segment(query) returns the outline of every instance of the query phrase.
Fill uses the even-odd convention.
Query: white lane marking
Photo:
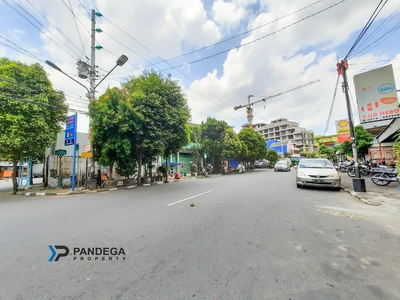
[[[198,197],[200,196],[214,191],[215,190],[211,190],[204,192],[190,197],[174,202],[167,205],[167,206],[171,206],[175,204],[182,203],[180,202],[186,201],[193,198]]]

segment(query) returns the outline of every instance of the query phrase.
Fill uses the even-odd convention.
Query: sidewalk
[[[394,182],[386,186],[378,186],[374,184],[371,180],[371,176],[364,177],[367,192],[363,193],[353,191],[353,187],[352,178],[345,173],[341,173],[341,181],[343,189],[351,194],[363,203],[371,205],[378,206],[386,204],[398,207],[400,208],[400,197],[399,184]]]

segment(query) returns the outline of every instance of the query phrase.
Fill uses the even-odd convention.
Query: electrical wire
[[[76,59],[72,54],[67,51],[56,42],[45,32],[44,32],[37,26],[33,23],[26,17],[24,15],[11,5],[5,0],[3,0],[4,2],[5,3],[21,16],[37,29],[42,33],[47,36],[50,40],[63,50],[63,51],[69,55],[74,59]],[[41,23],[28,12],[26,10],[13,0],[10,1],[12,1],[23,10],[33,19],[44,28],[46,27]],[[69,49],[70,49],[70,51],[76,55],[76,53],[67,45],[56,36],[46,29],[50,34],[51,34]]]
[[[396,30],[400,29],[400,22],[396,24],[396,25],[386,32],[380,37],[365,47],[361,50],[354,54],[353,58],[357,56],[359,56],[368,51],[369,51],[377,46],[390,37]],[[378,43],[376,42],[381,41]],[[373,45],[376,44],[375,46]]]
[[[76,20],[77,17],[76,17],[72,7],[71,2],[72,1],[68,0],[71,10],[72,16],[73,14],[73,19],[77,30],[80,41],[82,46],[82,50],[81,54],[83,54],[84,53],[86,57],[87,57],[83,42],[81,37],[80,33]]]
[[[0,35],[0,37],[8,41],[24,51],[24,52],[21,51],[11,46],[1,42],[0,43],[1,44],[20,53],[25,55],[36,60],[41,61],[39,62],[44,62],[44,61],[40,59],[36,56],[30,53],[26,50],[20,47],[7,39]]]
[[[251,41],[219,52],[193,61],[162,70],[163,72],[169,70],[174,69],[187,65],[189,65],[209,59],[228,52],[234,49],[238,49],[242,47],[246,46],[261,40],[265,38],[273,35],[284,30],[304,21],[319,14],[328,10],[346,1],[347,0],[342,0],[328,7],[301,19],[284,27],[280,28],[280,29],[273,32],[260,37]]]
[[[279,21],[292,15],[304,10],[321,2],[325,0],[320,0],[304,7],[285,15],[274,20],[251,29],[230,37],[219,41],[215,43],[190,51],[174,57],[157,62],[154,64],[159,64],[168,61],[174,60],[178,58],[186,56],[215,46],[231,40],[241,36],[245,35],[261,28]],[[137,40],[137,42],[145,48],[149,50],[149,49],[139,42]],[[117,27],[117,25],[113,24],[113,25]],[[149,66],[144,66],[147,67]]]
[[[383,0],[380,0],[379,4],[378,4],[373,13],[362,30],[351,48],[345,57],[345,60],[350,57],[350,56],[358,44],[370,27],[382,9],[386,4],[388,1],[389,0],[385,0],[385,1],[381,7]],[[379,12],[378,10],[379,8]]]
[[[64,108],[66,107],[55,105],[54,105],[30,99],[24,99],[16,97],[13,97],[9,99],[0,99],[0,101],[18,101],[25,102],[33,104],[46,106],[56,108]],[[0,95],[10,97],[11,95],[0,93]]]
[[[51,25],[67,40],[79,51],[81,50],[61,31],[43,14],[28,0],[25,0],[44,18],[50,25]]]
[[[90,31],[86,28],[86,27],[80,20],[77,16],[76,19],[79,22],[89,35],[90,37],[91,35]],[[68,6],[65,2],[64,0],[61,0],[68,10],[74,15],[74,13]]]
[[[375,29],[370,35],[355,48],[355,51],[360,47],[370,40],[373,36],[374,36],[382,29],[384,24],[387,22],[389,23],[395,16],[395,15],[397,11],[400,7],[400,4],[382,23],[376,28]]]
[[[80,5],[81,4],[88,14],[89,18],[93,17],[91,15],[91,14],[84,4],[80,1],[82,0],[79,0]]]
[[[327,130],[329,126],[331,117],[333,110],[334,105],[337,93],[337,91],[339,83],[340,75],[338,74],[335,86],[333,97],[330,108],[327,120],[324,131],[322,139],[325,137]]]
[[[94,7],[98,12],[99,10],[96,5],[94,1],[92,0],[91,1]]]

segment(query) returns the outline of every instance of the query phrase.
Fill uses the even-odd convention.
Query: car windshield
[[[279,165],[286,165],[286,162],[282,161],[280,161],[276,164]]]
[[[321,160],[315,159],[317,160],[307,160],[301,161],[300,166],[300,168],[311,168],[328,169],[334,169],[334,167],[330,161],[326,160]]]

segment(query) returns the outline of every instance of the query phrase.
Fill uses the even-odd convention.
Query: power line
[[[386,4],[388,0],[385,0],[385,2],[382,7],[380,7],[383,1],[384,0],[380,0],[379,4],[377,6],[362,30],[351,48],[345,57],[345,59],[349,58],[353,51],[372,24],[379,13]],[[378,10],[379,8],[379,12]]]
[[[0,99],[0,101],[18,101],[25,102],[33,104],[46,106],[56,108],[66,108],[66,107],[55,105],[50,104],[30,99],[24,99],[16,97],[12,97],[13,98],[5,99],[6,100]],[[13,96],[12,95],[0,93],[0,95],[9,97]]]
[[[103,31],[104,34],[112,39],[133,53],[157,68],[163,72],[156,64],[152,63],[148,60],[142,56],[133,51],[133,50],[111,36],[104,32]],[[229,106],[231,106],[230,105],[223,101],[213,94],[197,83],[192,79],[185,74],[178,70],[175,70],[178,72],[182,75],[189,80],[190,80],[203,89],[211,95],[225,104]],[[122,29],[107,19],[112,24],[122,31],[134,40],[137,41],[134,38]],[[163,59],[162,58],[146,47],[146,49],[161,59]],[[208,99],[204,96],[193,89],[191,90],[193,91],[206,99]],[[213,101],[210,100],[208,101],[212,102],[222,108],[225,109],[225,108]],[[172,67],[167,61],[166,63]],[[216,109],[209,106],[211,108],[215,110]],[[229,116],[227,117],[231,118],[233,117]]]
[[[70,0],[68,0],[71,10],[72,16],[73,14],[73,18],[78,34],[82,47],[82,52],[80,53],[84,53],[86,57],[87,57],[85,49],[83,43],[80,33],[76,20],[77,16],[76,18],[74,11],[73,13],[73,10]]]
[[[163,71],[167,71],[169,70],[178,68],[189,64],[192,64],[203,61],[210,58],[215,57],[224,53],[231,51],[231,50],[240,48],[246,46],[263,39],[267,37],[271,36],[277,33],[293,26],[321,13],[326,11],[346,1],[347,0],[342,0],[324,9],[312,14],[286,26],[280,29],[266,35],[260,37],[251,41],[225,50],[212,55],[207,56],[203,58],[189,62],[169,68],[162,70]]]
[[[81,22],[79,18],[75,16],[78,21],[83,27],[90,36],[91,36],[91,34],[84,24]],[[65,2],[64,0],[61,0],[68,10],[74,15],[74,13],[68,6]]]
[[[353,54],[353,58],[360,55],[365,52],[370,50],[374,48],[380,44],[392,35],[396,30],[400,29],[400,22],[396,24],[396,25],[386,32],[380,37],[359,51],[354,55]],[[373,45],[376,44],[375,46]],[[384,40],[381,40],[382,39]],[[380,43],[377,43],[378,42]]]
[[[356,50],[360,47],[367,42],[382,29],[384,24],[387,22],[389,23],[395,16],[395,15],[397,11],[400,7],[400,5],[382,22],[363,42],[362,42],[354,49]]]
[[[96,10],[99,11],[99,10],[96,5],[94,1],[92,0],[91,1]]]
[[[23,50],[25,52],[22,52],[15,48],[4,43],[0,42],[0,44],[1,44],[7,47],[16,51],[32,58],[41,62],[43,62],[44,61],[40,59],[28,51],[19,46],[5,38],[1,35],[0,36],[0,37],[4,39],[12,44],[13,44],[17,47]]]
[[[91,18],[91,14],[84,4],[80,1],[82,0],[79,0],[80,4],[81,4],[88,14],[89,18]]]
[[[158,62],[155,64],[160,64],[160,63],[169,61],[195,53],[215,46],[216,45],[223,43],[241,36],[245,35],[261,28],[279,21],[292,15],[304,10],[321,2],[325,0],[320,0],[311,4],[292,12],[276,19],[272,21],[261,25],[249,30],[243,32],[225,39],[221,40],[217,42],[189,52]],[[149,49],[143,45],[139,42],[137,41],[138,43],[147,49]],[[115,24],[112,25],[116,26]]]
[[[339,83],[340,75],[338,75],[337,78],[335,86],[333,98],[331,104],[330,109],[327,120],[322,139],[324,138],[326,133],[329,126],[330,121],[333,110],[334,105],[336,97],[338,87]]]
[[[59,32],[63,37],[67,40],[79,51],[81,50],[77,47],[76,47],[75,43],[74,43],[62,32],[44,15],[28,0],[25,0],[43,17],[43,18]]]
[[[48,38],[65,52],[69,55],[74,59],[76,58],[68,52],[56,42],[45,32],[44,32],[27,18],[15,8],[9,4],[6,0],[3,0],[4,2],[16,12],[20,15],[32,25],[42,33],[48,37]],[[41,23],[28,12],[26,10],[13,0],[12,1],[29,15],[33,19],[44,28],[46,27]],[[46,29],[47,31],[60,41],[69,49],[76,55],[76,53],[67,45],[63,42],[56,36]]]

